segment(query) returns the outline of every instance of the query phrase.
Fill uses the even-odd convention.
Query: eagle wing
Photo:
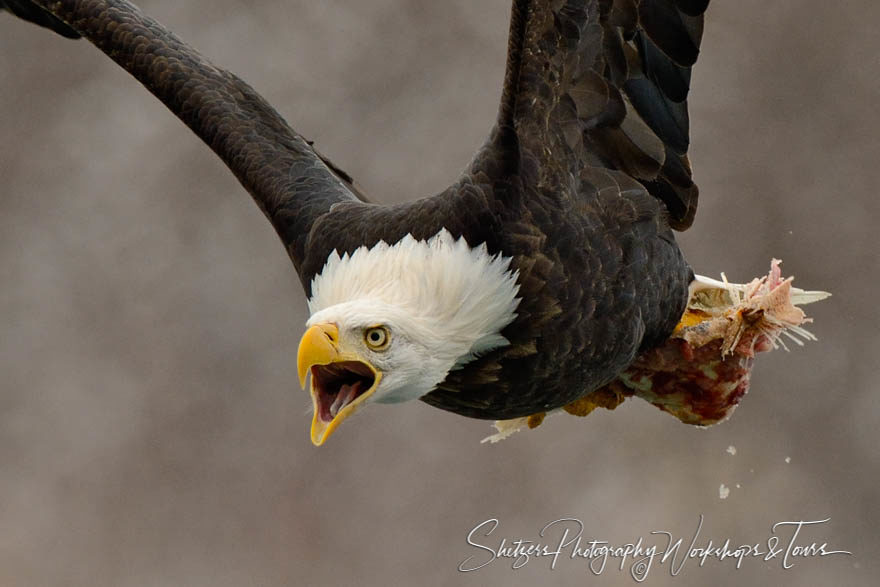
[[[0,0],[0,8],[6,8],[17,15],[70,37],[84,36],[131,74],[159,99],[219,156],[253,197],[279,234],[298,272],[301,268],[310,229],[317,218],[337,203],[363,201],[363,197],[349,176],[316,151],[309,142],[292,129],[272,106],[239,77],[213,64],[163,26],[126,1],[89,0],[52,2],[45,0]]]
[[[498,124],[514,129],[524,169],[535,168],[537,185],[565,194],[558,184],[579,177],[582,192],[584,184],[598,191],[609,188],[625,191],[620,172],[633,179],[665,204],[671,226],[682,231],[693,222],[698,195],[686,153],[689,142],[687,99],[691,72],[698,55],[707,0],[516,0],[513,6],[508,64]]]
[[[560,183],[579,179],[577,190],[646,190],[664,202],[671,226],[684,230],[693,220],[697,198],[686,154],[688,143],[687,97],[691,66],[696,60],[707,0],[514,0],[507,70],[498,126],[487,148],[478,154],[470,171],[492,161],[485,178],[491,183],[512,172],[545,190],[562,194],[573,193]],[[0,7],[67,36],[84,36],[140,81],[212,149],[226,163],[274,225],[307,291],[311,277],[334,247],[342,250],[412,232],[410,217],[418,211],[425,220],[422,233],[443,227],[476,240],[491,240],[483,221],[471,214],[468,197],[473,177],[464,177],[439,196],[439,202],[420,201],[409,207],[391,210],[356,204],[366,200],[348,175],[317,153],[310,143],[292,129],[272,107],[243,80],[212,63],[126,0],[83,0],[0,0]],[[323,216],[324,231],[357,216],[369,219],[371,228],[330,239],[312,230]],[[483,190],[487,203],[497,196]],[[339,203],[339,214],[327,215]]]

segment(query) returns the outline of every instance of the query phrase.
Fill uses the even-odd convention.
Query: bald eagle
[[[672,232],[691,226],[699,195],[689,166],[687,98],[692,67],[697,60],[707,0],[513,0],[508,55],[498,117],[488,139],[459,178],[438,195],[388,207],[369,202],[346,173],[320,154],[244,81],[213,64],[130,3],[119,0],[0,0],[0,7],[70,37],[86,37],[141,82],[223,159],[266,215],[283,242],[305,290],[311,315],[298,349],[297,368],[303,386],[309,377],[314,412],[310,440],[322,445],[343,420],[368,403],[392,403],[419,399],[433,406],[478,419],[510,419],[546,412],[578,401],[611,382],[640,355],[668,338],[684,314],[694,276]]]

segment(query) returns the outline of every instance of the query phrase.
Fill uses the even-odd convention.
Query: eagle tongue
[[[344,400],[347,394],[349,386],[344,384],[339,390],[334,398],[329,410],[331,418],[335,418],[340,408],[343,406]]]
[[[359,394],[363,383],[360,379],[350,385],[346,386],[348,388],[347,395],[343,402],[342,407],[346,406],[353,402]]]
[[[339,390],[330,407],[330,417],[334,419],[340,410],[351,403],[357,396],[362,386],[362,381],[356,381],[351,384],[343,384]]]

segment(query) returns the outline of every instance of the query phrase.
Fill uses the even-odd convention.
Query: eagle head
[[[485,246],[470,247],[464,238],[455,239],[445,228],[429,240],[417,240],[409,235],[392,245],[381,241],[372,247],[360,247],[350,255],[333,252],[321,272],[312,281],[308,327],[300,342],[297,359],[300,382],[304,387],[309,376],[313,413],[311,440],[320,446],[346,418],[367,403],[396,403],[423,397],[443,381],[450,370],[461,368],[480,355],[509,343],[500,332],[515,318],[518,299],[517,272],[510,269],[510,258],[489,254]]]

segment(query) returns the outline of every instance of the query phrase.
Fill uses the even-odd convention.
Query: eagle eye
[[[390,333],[386,327],[382,326],[373,326],[365,330],[364,337],[365,342],[370,349],[376,351],[385,349],[389,345],[391,337]]]

